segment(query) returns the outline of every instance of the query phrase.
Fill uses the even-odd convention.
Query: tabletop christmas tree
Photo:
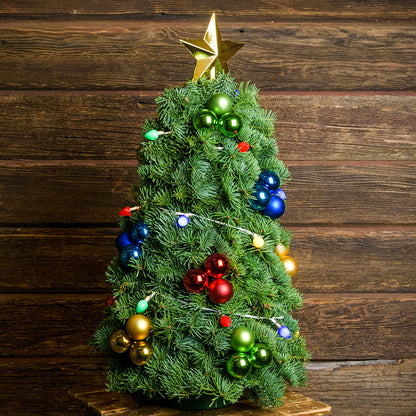
[[[108,267],[107,278],[114,290],[107,302],[106,316],[93,337],[97,349],[111,351],[107,385],[110,390],[138,395],[141,399],[186,408],[220,407],[238,401],[243,395],[252,399],[261,407],[279,406],[287,382],[298,386],[306,381],[305,363],[309,357],[292,311],[301,307],[302,299],[290,280],[297,272],[297,262],[288,254],[291,234],[276,221],[285,212],[286,196],[281,187],[289,178],[289,172],[277,156],[278,151],[274,136],[275,114],[259,107],[257,88],[249,82],[237,84],[228,72],[227,61],[244,44],[221,40],[214,13],[202,40],[180,40],[197,60],[194,77],[182,87],[169,88],[157,98],[158,118],[147,120],[144,125],[145,140],[138,151],[138,184],[133,187],[134,205],[120,210],[121,231],[115,241],[119,252]]]

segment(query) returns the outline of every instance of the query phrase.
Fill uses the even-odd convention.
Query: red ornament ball
[[[220,324],[224,327],[229,327],[231,324],[231,318],[228,316],[222,316],[220,319]]]
[[[222,279],[216,279],[209,285],[208,290],[209,297],[212,302],[218,304],[222,304],[228,302],[232,298],[233,294],[233,285],[229,281]]]
[[[184,285],[187,291],[194,293],[200,293],[204,291],[208,287],[209,281],[208,275],[206,274],[204,270],[200,269],[191,269],[185,274],[184,279]]]
[[[229,266],[229,262],[225,255],[218,253],[213,253],[205,260],[204,268],[207,274],[217,279],[222,277],[228,272]]]
[[[241,142],[237,145],[237,149],[242,153],[244,153],[248,151],[250,147],[250,145],[246,142]]]

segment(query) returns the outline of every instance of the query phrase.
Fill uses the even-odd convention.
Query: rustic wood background
[[[416,189],[416,3],[412,0],[329,1],[325,0],[236,1],[138,0],[3,0],[0,4],[0,306],[1,310],[0,377],[0,415],[49,415],[66,416],[84,413],[80,405],[66,395],[68,387],[102,383],[107,359],[96,355],[86,343],[101,319],[108,292],[103,275],[114,252],[118,210],[129,203],[129,187],[136,182],[135,150],[141,139],[141,122],[155,112],[154,99],[163,88],[182,84],[193,76],[194,60],[177,39],[202,37],[212,12],[217,12],[223,38],[247,43],[229,63],[236,80],[251,80],[262,90],[262,105],[278,112],[277,135],[282,159],[286,161],[294,178],[286,188],[289,198],[288,212],[281,219],[294,233],[291,251],[301,268],[293,283],[305,296],[305,308],[297,315],[314,360],[309,366],[309,385],[298,391],[332,405],[334,415],[416,415],[416,281],[415,277]]]

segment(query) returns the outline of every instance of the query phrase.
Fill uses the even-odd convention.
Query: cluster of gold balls
[[[144,366],[153,355],[153,347],[147,342],[145,340],[149,335],[152,328],[151,322],[145,315],[139,314],[135,314],[126,322],[126,330],[120,329],[114,331],[110,338],[110,345],[112,350],[117,353],[121,354],[129,351],[130,360],[137,366]]]
[[[289,247],[287,247],[282,244],[279,244],[275,246],[275,252],[280,258],[287,273],[292,277],[296,275],[298,270],[298,266],[296,260],[292,257],[288,255],[289,251]]]

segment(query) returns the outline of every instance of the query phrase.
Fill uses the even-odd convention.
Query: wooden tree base
[[[97,387],[72,389],[69,392],[70,395],[81,402],[97,415],[106,416],[114,415],[131,416],[188,416],[197,414],[199,416],[230,416],[235,415],[258,416],[262,415],[275,416],[314,416],[329,414],[331,410],[330,406],[294,392],[287,391],[283,399],[284,406],[273,410],[260,409],[254,406],[252,402],[248,401],[243,401],[235,405],[219,409],[209,410],[190,411],[173,409],[151,405],[146,405],[142,406],[129,395],[125,395],[111,392],[106,392],[102,386]]]

